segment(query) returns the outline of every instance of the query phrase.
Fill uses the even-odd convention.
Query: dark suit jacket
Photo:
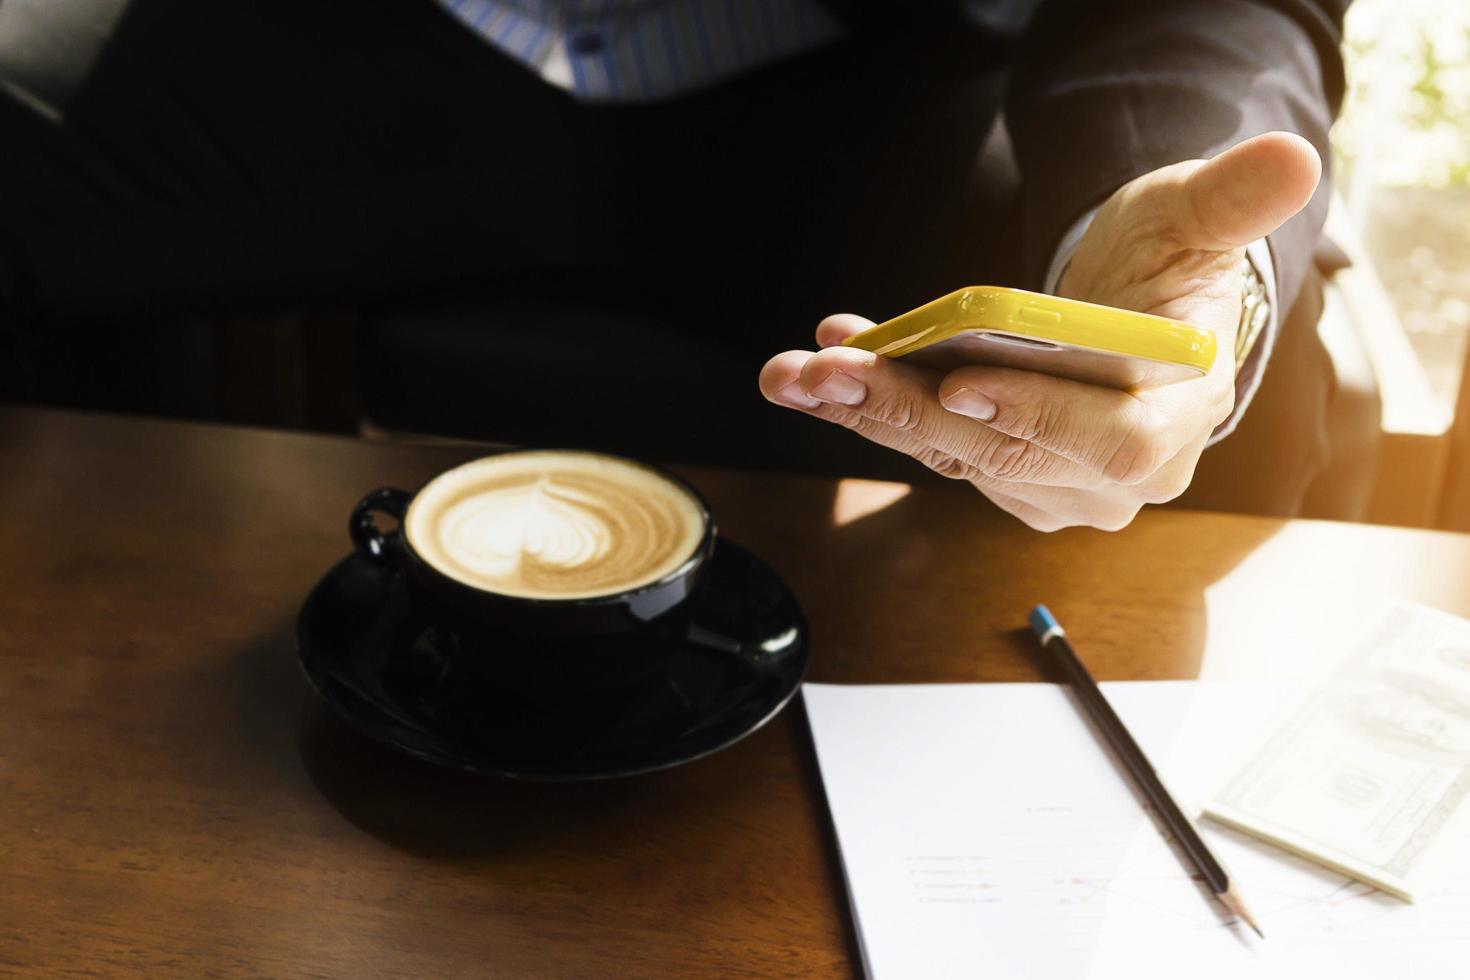
[[[1012,241],[1019,226],[1035,285],[1064,228],[1128,178],[1275,127],[1298,131],[1327,153],[1326,130],[1343,87],[1337,46],[1342,2],[1283,0],[1043,0],[1030,20],[1027,0],[984,4],[983,17],[955,0],[829,0],[861,39],[770,65],[686,98],[631,111],[581,105],[502,55],[431,0],[362,0],[346,18],[331,0],[258,0],[245,6],[170,0],[59,0],[44,12],[75,27],[91,9],[103,44],[94,65],[49,93],[61,111],[43,115],[0,88],[0,396],[205,415],[215,412],[213,347],[180,343],[167,325],[182,312],[346,306],[362,317],[362,396],[368,416],[384,427],[542,444],[589,444],[640,455],[915,478],[919,467],[824,423],[768,407],[755,392],[756,371],[771,352],[808,341],[811,322],[837,308],[887,317],[984,274],[1006,283],[1022,278]],[[1008,83],[1008,119],[1023,183],[1024,219],[974,180],[979,144]],[[1303,280],[1322,220],[1326,194],[1274,238],[1281,292],[1289,301]],[[1279,345],[1257,406],[1272,384],[1305,391]],[[1309,432],[1269,465],[1272,486],[1305,455]],[[109,322],[126,316],[160,324],[151,344]],[[1313,417],[1293,409],[1260,415],[1265,428]],[[1310,329],[1291,329],[1280,339],[1315,340]],[[53,330],[65,318],[98,325]],[[1246,446],[1238,432],[1215,450]]]
[[[1020,35],[1006,106],[1007,123],[1021,171],[1027,266],[1037,282],[1067,226],[1123,183],[1150,170],[1185,159],[1207,157],[1249,136],[1277,129],[1297,133],[1312,142],[1326,162],[1329,158],[1328,130],[1343,100],[1342,21],[1349,0],[1042,0]],[[917,2],[910,0],[830,0],[835,13],[859,30],[919,29],[952,34],[983,34],[987,3]],[[1308,208],[1271,237],[1282,309],[1291,307],[1311,262],[1325,217],[1330,193],[1326,178]]]

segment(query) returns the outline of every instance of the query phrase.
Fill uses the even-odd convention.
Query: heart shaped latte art
[[[704,513],[685,490],[650,470],[594,454],[528,453],[492,458],[446,474],[424,490],[416,501],[409,517],[410,538],[423,557],[442,572],[475,587],[515,596],[542,598],[574,598],[616,593],[655,581],[674,570],[692,554],[703,533]]]

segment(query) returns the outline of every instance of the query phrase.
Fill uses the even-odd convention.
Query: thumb
[[[1311,143],[1299,136],[1284,132],[1271,132],[1243,141],[1196,167],[1179,186],[1177,225],[1183,247],[1213,250],[1222,250],[1242,246],[1270,234],[1305,207],[1315,191],[1321,176],[1321,159]]]

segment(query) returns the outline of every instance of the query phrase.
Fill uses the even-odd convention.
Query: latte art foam
[[[436,570],[468,585],[502,594],[527,598],[583,598],[620,593],[659,580],[683,564],[697,549],[705,530],[703,507],[683,488],[649,469],[617,459],[589,453],[551,451],[515,453],[480,460],[442,474],[416,495],[404,523],[412,548]]]

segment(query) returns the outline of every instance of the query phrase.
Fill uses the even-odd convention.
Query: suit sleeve
[[[1344,0],[1051,0],[1042,4],[1026,30],[1007,100],[1007,121],[1021,173],[1026,261],[1033,285],[1038,285],[1067,227],[1130,179],[1179,160],[1208,157],[1243,139],[1271,130],[1293,131],[1311,141],[1326,162],[1329,158],[1328,129],[1340,106],[1345,84],[1340,49]],[[1270,237],[1281,311],[1291,308],[1309,266],[1325,219],[1330,193],[1326,177],[1307,208]]]

